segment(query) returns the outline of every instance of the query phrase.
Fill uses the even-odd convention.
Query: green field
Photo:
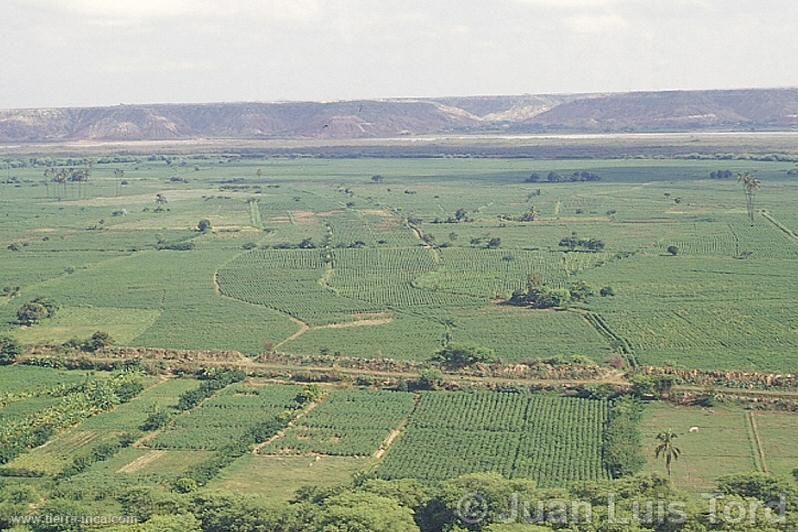
[[[18,364],[0,367],[0,502],[4,489],[36,511],[50,499],[77,502],[93,513],[121,513],[138,504],[176,515],[207,497],[230,496],[225,505],[272,504],[326,504],[341,490],[371,490],[377,498],[434,492],[463,475],[498,473],[522,490],[534,483],[545,497],[575,489],[580,480],[607,487],[617,470],[615,430],[624,430],[630,462],[642,452],[645,473],[665,474],[663,462],[652,455],[657,434],[672,427],[683,456],[674,464],[672,486],[694,493],[716,489],[719,476],[757,471],[791,483],[798,460],[794,445],[798,416],[789,411],[746,409],[768,393],[753,385],[742,392],[745,405],[721,401],[712,409],[648,401],[641,423],[615,424],[623,409],[605,394],[627,394],[638,365],[717,371],[794,373],[798,341],[798,187],[791,162],[640,159],[369,159],[265,158],[215,154],[174,157],[121,157],[96,164],[88,183],[43,183],[44,162],[28,161],[0,186],[0,332],[26,344],[19,362],[108,368],[114,360],[116,371],[61,370]],[[441,349],[475,345],[504,365],[426,372]],[[543,309],[513,304],[529,286],[554,293],[592,292],[581,299]],[[718,169],[755,172],[762,182],[750,224],[742,188],[734,179],[708,179]],[[56,303],[55,315],[22,323],[17,310],[41,297]],[[584,170],[600,175],[599,182],[548,183],[549,170],[565,175]],[[124,352],[94,351],[85,342],[95,331],[107,332]],[[248,371],[213,389],[227,360]],[[778,390],[784,410],[798,403],[793,390]],[[603,244],[594,249],[567,249],[573,239]],[[128,402],[119,399],[137,378],[143,386]],[[675,392],[715,393],[677,382]],[[532,171],[544,176],[543,182],[525,182]],[[199,220],[210,220],[210,230],[198,231]]]
[[[607,412],[607,404],[599,401],[505,393],[462,393],[423,393],[418,407],[411,418],[406,431],[388,452],[377,473],[386,478],[416,477],[431,480],[439,480],[473,472],[496,471],[510,478],[533,478],[542,486],[562,485],[570,481],[609,478],[601,459],[601,444]]]
[[[15,182],[0,184],[2,284],[13,296],[0,298],[0,326],[28,344],[56,343],[103,328],[121,345],[235,351],[253,354],[273,349],[301,355],[325,353],[371,358],[425,360],[449,342],[470,341],[493,349],[505,362],[580,353],[603,363],[624,344],[627,358],[638,363],[712,369],[787,370],[798,347],[798,240],[789,232],[798,229],[792,206],[798,198],[798,183],[785,174],[792,162],[653,160],[439,160],[389,159],[293,160],[187,156],[177,161],[141,158],[134,162],[97,164],[89,183],[42,186],[42,166],[13,169]],[[611,285],[615,297],[593,297],[586,307],[603,323],[603,331],[574,311],[552,314],[501,308],[497,303],[525,285],[530,276],[553,287],[583,280],[595,290]],[[765,183],[756,200],[755,226],[748,224],[742,190],[734,180],[708,180],[710,170],[754,171]],[[52,297],[62,308],[56,317],[24,329],[13,324],[16,308],[36,296]],[[578,169],[596,172],[601,182],[576,183],[523,183],[531,171],[544,175],[553,170],[565,175]],[[572,233],[604,241],[605,249],[597,253],[566,253],[557,243]],[[205,217],[214,228],[203,234],[193,228]],[[537,217],[531,222],[513,221],[533,207]],[[163,249],[182,242],[194,244],[190,251]],[[463,222],[447,223],[459,208],[466,213]],[[674,258],[665,252],[672,244],[680,250]],[[168,201],[159,208],[155,195],[162,194]],[[499,247],[487,248],[490,239],[500,239]],[[112,172],[123,169],[125,185]]]
[[[680,435],[675,443],[683,451],[683,457],[676,462],[673,468],[673,481],[679,487],[693,491],[711,491],[717,478],[726,475],[756,471],[772,473],[783,478],[790,478],[798,460],[798,454],[793,443],[798,424],[798,416],[791,413],[768,411],[746,410],[730,407],[721,407],[708,409],[670,406],[662,404],[648,406],[642,426],[649,470],[664,472],[663,461],[655,459],[653,451],[656,446],[655,435],[666,428],[671,428]]]

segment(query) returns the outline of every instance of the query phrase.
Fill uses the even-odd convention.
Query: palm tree
[[[760,180],[748,172],[738,173],[737,179],[743,186],[746,196],[746,204],[749,218],[752,226],[754,225],[754,199],[756,192],[761,189],[761,184]]]
[[[115,168],[117,169],[114,169],[113,174],[116,180],[116,196],[119,196],[121,181],[124,177],[124,170],[119,168]]]
[[[66,169],[62,168],[60,169],[53,169],[52,174],[52,182],[56,183],[56,185],[60,185],[59,184],[63,186],[63,196],[59,197],[59,200],[63,199],[66,195],[67,178],[67,174]],[[56,190],[58,187],[56,186]]]
[[[670,429],[666,431],[660,432],[656,437],[659,442],[655,450],[655,455],[657,459],[664,456],[668,476],[670,479],[672,473],[671,468],[673,461],[678,459],[681,453],[680,449],[674,445],[674,440],[679,436]]]

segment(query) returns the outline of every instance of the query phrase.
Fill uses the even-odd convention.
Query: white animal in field
[[[694,433],[699,432],[699,427],[693,426],[694,427],[690,427],[689,430],[690,433]]]

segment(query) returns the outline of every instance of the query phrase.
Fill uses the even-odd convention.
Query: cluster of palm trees
[[[48,190],[49,197],[49,184],[54,183],[58,187],[62,187],[63,195],[59,195],[59,199],[63,199],[67,194],[67,183],[77,183],[78,187],[78,197],[80,198],[82,194],[82,184],[89,181],[93,167],[93,161],[87,161],[85,165],[81,167],[49,167],[44,170],[44,183]]]

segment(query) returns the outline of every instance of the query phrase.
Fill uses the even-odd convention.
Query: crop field
[[[235,385],[226,388],[195,408],[176,417],[173,423],[164,429],[152,440],[146,444],[153,449],[218,450],[230,443],[238,440],[248,429],[256,424],[273,418],[290,407],[293,399],[301,388],[295,386],[273,385],[258,387]]]
[[[570,481],[609,478],[602,462],[601,448],[608,407],[604,401],[503,393],[439,392],[424,393],[403,435],[395,442],[378,468],[378,475],[387,478],[413,477],[428,480],[440,480],[471,472],[495,471],[511,478],[533,478],[542,486],[561,485]]]
[[[54,475],[60,473],[77,456],[84,456],[99,445],[110,443],[123,434],[141,435],[140,427],[144,422],[152,408],[157,406],[164,408],[174,406],[180,394],[197,386],[196,381],[185,379],[171,379],[150,384],[140,395],[130,402],[119,405],[109,411],[86,419],[75,427],[60,434],[45,444],[19,456],[8,464],[8,468],[25,470],[40,475]],[[21,402],[23,404],[37,404],[36,399]],[[54,403],[55,398],[46,398],[50,400],[39,407]]]
[[[57,344],[104,328],[120,345],[208,350],[236,350],[250,355],[273,349],[301,355],[325,353],[362,357],[425,360],[449,342],[474,342],[493,350],[504,362],[577,353],[604,363],[622,343],[636,363],[712,369],[788,370],[798,342],[798,237],[793,205],[798,198],[798,183],[786,174],[793,163],[742,161],[640,160],[480,160],[393,159],[309,160],[248,159],[230,156],[186,156],[175,161],[154,157],[96,164],[89,183],[59,185],[41,182],[42,165],[13,168],[10,182],[0,184],[0,260],[3,266],[0,288],[0,326],[25,344]],[[604,330],[593,330],[577,309],[554,313],[526,310],[504,312],[499,303],[526,286],[530,278],[555,288],[584,280],[594,291],[611,286],[614,297],[593,297],[584,306],[603,323]],[[747,218],[743,191],[733,179],[708,179],[711,170],[753,171],[763,180],[752,227]],[[54,299],[61,308],[56,316],[25,328],[14,324],[17,307],[39,295]],[[605,244],[599,252],[570,252],[558,243],[573,233]],[[600,182],[548,183],[545,176],[551,171],[564,175],[585,170],[601,176]],[[213,229],[201,233],[195,226],[206,218]],[[524,182],[533,171],[542,177],[541,182]]]
[[[268,446],[260,450],[261,454],[270,454],[315,453],[336,456],[370,456],[374,453],[386,437],[404,421],[413,409],[414,403],[413,394],[400,392],[350,390],[333,391],[331,395],[287,431],[284,436],[275,440]]]
[[[285,506],[301,489],[358,486],[367,478],[381,491],[388,480],[415,479],[431,490],[462,474],[492,472],[560,491],[576,481],[600,481],[639,470],[664,474],[663,460],[653,457],[658,434],[672,427],[683,455],[673,466],[672,484],[693,493],[715,489],[718,476],[760,471],[790,482],[798,461],[794,389],[762,390],[759,381],[740,393],[742,405],[723,401],[723,394],[686,381],[673,384],[674,398],[691,392],[718,396],[712,409],[646,400],[642,415],[612,394],[650,395],[633,385],[638,365],[717,371],[795,373],[798,344],[798,187],[794,163],[773,161],[631,159],[364,159],[268,158],[222,155],[110,157],[94,165],[89,182],[43,182],[44,169],[67,161],[25,160],[0,179],[0,335],[5,349],[25,348],[0,369],[0,491],[17,487],[83,501],[97,515],[121,514],[131,491],[171,505],[220,493]],[[751,171],[763,181],[749,218],[744,191],[736,179],[709,179],[714,170]],[[593,172],[600,180],[549,182],[548,173]],[[24,366],[103,368],[90,371]],[[244,372],[224,370],[229,360]],[[104,349],[93,340],[126,349]]]

